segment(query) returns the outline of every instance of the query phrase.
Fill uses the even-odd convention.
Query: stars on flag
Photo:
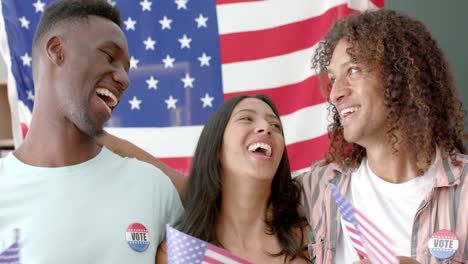
[[[171,58],[170,55],[168,55],[163,59],[162,60],[163,64],[164,62],[164,68],[172,68],[174,67],[173,63],[175,62],[175,58]]]
[[[30,21],[28,20],[27,19],[25,16],[23,16],[19,18],[20,24],[21,22],[21,27],[24,28],[29,29],[29,27]]]
[[[195,19],[195,20],[197,23],[197,28],[205,27],[205,28],[207,27],[207,23],[208,17],[204,17],[201,13],[198,18]]]
[[[31,67],[31,63],[32,59],[27,52],[22,56],[21,57],[21,61],[22,59],[23,66],[27,66]]]
[[[181,44],[180,47],[181,49],[186,48],[190,48],[190,44],[192,40],[190,37],[189,39],[185,33],[183,36],[183,37],[178,39],[178,40]]]
[[[159,22],[161,25],[161,30],[167,29],[171,29],[171,27],[172,19],[168,19],[165,15],[162,20],[159,20]]]
[[[135,26],[137,22],[138,21],[134,20],[130,17],[128,17],[126,21],[124,21],[125,26],[127,31],[131,30],[135,31]]]
[[[35,97],[33,91],[30,90],[26,90],[27,98],[29,100],[34,101]]]
[[[165,102],[167,105],[167,110],[171,109],[172,107],[172,109],[176,109],[176,104],[178,100],[178,99],[173,98],[171,94],[169,98],[165,100]]]
[[[160,64],[166,70],[171,70],[170,75],[180,70],[176,66],[176,60],[184,65],[186,59],[179,58],[184,50],[194,50],[196,55],[192,57],[193,65],[199,64],[200,67],[211,67],[213,59],[209,55],[212,49],[207,49],[199,50],[206,45],[191,41],[199,35],[193,31],[180,30],[180,26],[175,27],[174,21],[178,14],[167,10],[163,13],[157,14],[153,23],[156,23],[156,29],[160,32],[165,30],[178,32],[171,38],[177,40],[178,45],[173,45],[178,51],[171,50],[165,51],[168,35],[161,39],[159,35],[149,32],[140,37],[140,49],[143,51],[154,51],[154,53],[142,55],[138,53],[134,53],[130,60],[130,69],[137,70],[147,63],[148,56],[159,56]],[[177,12],[186,10],[187,18],[185,28],[200,29],[207,29],[210,14],[205,11],[199,10],[194,12],[189,9],[188,0],[171,0],[169,5],[176,5],[171,8]],[[155,90],[161,90],[157,93],[165,93],[162,98],[166,104],[168,110],[177,108],[177,104],[183,100],[178,92],[172,92],[166,93],[166,89],[160,89],[159,85],[162,83],[166,84],[165,77],[156,73],[151,72],[142,79],[142,84],[148,91]],[[140,32],[142,28],[146,28],[146,24],[140,21],[144,18],[141,18],[134,13],[126,15],[127,19],[123,22],[126,33],[130,31]],[[210,93],[197,89],[195,93],[200,93],[191,100],[200,100],[201,103],[195,103],[198,107],[207,108],[214,108],[215,97],[218,98],[216,94]],[[185,89],[193,89],[199,73],[187,69],[184,73],[175,75],[182,84]],[[153,4],[154,0],[137,0],[135,4],[139,14],[152,11]],[[134,98],[132,93],[128,98],[132,110],[139,110],[142,97],[141,93]],[[206,30],[201,31],[194,31],[204,35]],[[129,37],[129,46],[131,41]],[[138,29],[135,24],[139,25]],[[155,61],[151,64],[155,65]]]
[[[201,67],[206,66],[210,66],[210,64],[211,56],[207,56],[205,52],[204,51],[201,57],[198,57],[199,62],[200,60],[200,65]]]
[[[177,6],[177,10],[183,9],[187,9],[187,6],[188,0],[176,0],[174,1]]]
[[[135,96],[133,96],[132,100],[127,101],[129,102],[131,106],[131,110],[138,109],[136,110],[140,110],[140,104],[143,102],[140,100]]]
[[[167,255],[168,263],[226,263],[247,264],[251,263],[224,250],[206,242],[179,231],[166,224],[167,244]]]
[[[145,1],[142,1],[139,3],[142,7],[142,11],[151,11],[151,8],[152,2],[147,0],[143,0]]]
[[[122,30],[127,38],[130,57],[129,66],[131,71],[129,78],[133,88],[124,94],[123,102],[128,102],[114,111],[112,119],[119,120],[118,124],[127,127],[164,127],[192,125],[202,125],[218,105],[222,102],[223,95],[219,64],[219,36],[216,28],[208,27],[208,23],[216,18],[215,6],[209,8],[202,4],[198,5],[187,0],[172,0],[162,3],[151,0],[126,1],[120,0],[105,0],[109,5],[120,7],[122,20]],[[52,0],[32,0],[21,9],[17,9],[14,18],[10,22],[16,31],[20,31],[29,39],[33,38],[34,31],[42,14]],[[30,73],[32,65],[31,47],[27,45],[28,39],[21,38],[21,42],[13,47],[16,66],[23,71],[14,76],[22,76],[24,68]],[[31,109],[35,99],[35,91],[32,86],[21,88],[20,99]],[[187,117],[180,121],[174,121],[172,109],[176,109],[177,113]],[[150,117],[155,115],[161,117],[156,119]],[[141,104],[145,101],[145,107]]]
[[[145,50],[155,50],[154,45],[156,44],[156,40],[155,42],[149,35],[148,38],[144,41],[143,42],[145,46]]]
[[[189,74],[187,72],[185,76],[185,77],[180,80],[184,83],[184,88],[189,88],[187,87],[193,88],[193,83],[195,79],[196,78],[191,78]]]
[[[116,2],[112,0],[107,0],[107,1],[110,5],[114,7],[116,4]]]
[[[34,6],[35,10],[36,13],[40,12],[44,12],[45,3],[43,2],[40,1],[42,0],[37,0],[36,2],[32,4]]]
[[[215,98],[208,95],[210,94],[206,93],[204,97],[200,98],[200,99],[203,103],[203,108],[208,107],[213,108],[212,102],[214,99]]]
[[[138,69],[138,66],[139,60],[135,58],[132,56],[131,55],[130,62],[130,69]]]
[[[148,84],[148,89],[153,89],[157,90],[157,85],[159,82],[159,80],[155,79],[154,80],[154,76],[150,76],[150,78],[146,80],[147,86]]]

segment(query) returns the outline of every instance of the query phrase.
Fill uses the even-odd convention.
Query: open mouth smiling
[[[354,106],[352,107],[348,107],[341,110],[340,113],[341,118],[344,118],[349,115],[353,113],[358,111],[361,107],[359,106]]]
[[[96,91],[97,96],[102,100],[104,104],[107,108],[109,112],[113,112],[112,111],[116,106],[118,104],[118,100],[116,95],[115,95],[109,90],[105,88],[97,88]]]
[[[248,151],[251,152],[262,154],[268,157],[271,157],[272,154],[272,150],[270,145],[266,143],[262,142],[255,142],[257,143],[252,143],[252,144],[248,146]]]

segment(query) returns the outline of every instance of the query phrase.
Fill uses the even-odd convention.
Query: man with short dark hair
[[[468,158],[462,141],[463,127],[463,113],[449,66],[435,40],[422,23],[396,11],[383,9],[377,11],[355,14],[336,22],[318,46],[313,63],[324,78],[331,105],[332,122],[329,127],[330,147],[325,160],[314,164],[310,171],[299,177],[303,187],[303,206],[314,236],[309,247],[312,259],[319,263],[369,263],[368,259],[360,260],[358,253],[363,253],[363,245],[346,228],[327,184],[330,180],[337,186],[339,191],[349,199],[357,209],[378,226],[395,242],[395,249],[401,263],[439,263],[440,259],[450,259],[452,263],[465,263],[468,259],[468,189],[467,178]],[[383,248],[389,246],[380,244],[374,252],[385,252]],[[381,263],[385,263],[384,254],[376,254]],[[436,243],[442,237],[453,242]]]
[[[0,247],[5,245],[1,243],[14,235],[13,230],[19,229],[21,263],[154,263],[157,248],[164,237],[165,224],[175,224],[184,212],[176,190],[167,176],[149,164],[132,159],[122,158],[96,144],[95,137],[103,133],[103,126],[129,86],[129,58],[127,41],[120,27],[121,23],[119,11],[103,0],[61,0],[53,3],[44,11],[35,36],[33,47],[33,77],[37,93],[30,130],[24,142],[16,151],[0,161]]]

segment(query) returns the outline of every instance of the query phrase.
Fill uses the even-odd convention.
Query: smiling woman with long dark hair
[[[254,263],[307,263],[303,243],[307,237],[304,232],[305,220],[298,214],[300,191],[300,186],[291,177],[282,127],[277,109],[269,98],[263,95],[252,96],[240,95],[225,102],[211,117],[205,125],[200,137],[194,156],[192,169],[188,183],[185,202],[186,214],[181,230],[191,235],[224,248]]]

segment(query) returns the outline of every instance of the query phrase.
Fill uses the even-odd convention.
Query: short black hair
[[[52,3],[47,7],[42,15],[36,30],[33,43],[35,44],[44,34],[52,29],[61,22],[65,21],[82,20],[87,20],[90,15],[98,16],[109,19],[120,27],[123,25],[120,16],[120,12],[118,8],[114,7],[104,0],[59,0]]]

